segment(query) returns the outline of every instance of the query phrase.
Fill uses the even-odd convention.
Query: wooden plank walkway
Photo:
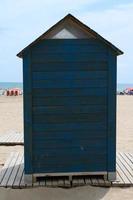
[[[23,145],[24,143],[23,138],[23,134],[22,133],[18,133],[12,132],[14,133],[11,133],[0,136],[0,145]]]
[[[71,187],[89,185],[96,186],[111,187],[109,186],[116,187],[122,187],[133,186],[133,154],[129,153],[117,153],[117,180],[114,182],[105,181],[102,176],[79,176],[73,177],[71,183],[68,178],[69,177],[49,177],[39,178],[36,183],[26,185],[24,182],[24,172],[23,174],[24,166],[24,157],[23,153],[13,152],[9,157],[5,163],[5,164],[0,172],[0,187],[18,188],[37,187],[66,187]]]

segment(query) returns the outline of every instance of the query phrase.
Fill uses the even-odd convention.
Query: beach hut
[[[116,70],[117,66],[116,62],[117,56],[124,53],[87,26],[70,14],[69,14],[61,20],[19,53],[16,55],[23,59],[24,100],[24,150],[25,162],[24,167],[25,177],[25,181],[32,181],[33,177],[44,176],[58,176],[97,175],[103,175],[110,180],[115,180],[116,174]]]

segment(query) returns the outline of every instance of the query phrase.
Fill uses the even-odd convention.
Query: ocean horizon
[[[4,89],[17,88],[23,89],[23,83],[21,82],[0,82],[0,89]]]
[[[18,88],[23,89],[23,82],[0,82],[0,89],[5,89],[14,88]],[[117,83],[117,91],[122,91],[127,88],[132,87],[133,87],[133,82],[132,84],[130,83]]]

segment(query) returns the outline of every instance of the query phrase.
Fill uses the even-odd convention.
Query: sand
[[[55,199],[62,200],[70,199],[77,200],[102,200],[120,200],[124,199],[129,200],[133,200],[133,187],[129,188],[103,188],[87,186],[79,187],[70,189],[52,188],[43,188],[21,189],[10,189],[0,188],[0,200],[8,200],[8,199],[12,200],[16,199],[23,200],[35,200],[33,199],[39,200],[43,199],[50,200],[57,200]],[[133,152],[133,96],[117,96],[117,151]],[[17,132],[23,132],[23,114],[22,97],[0,97],[0,135],[6,134],[12,132],[16,133]],[[22,152],[24,147],[18,146],[6,147],[0,146],[0,166],[1,168],[8,156],[11,151],[17,151]]]
[[[118,151],[131,152],[133,153],[133,96],[117,96],[117,149]]]
[[[23,130],[23,115],[22,96],[16,97],[12,97],[0,96],[0,135],[12,132],[22,132]]]
[[[18,97],[12,97],[0,96],[0,135],[4,135],[9,133],[11,132],[15,133],[14,134],[19,132],[20,134],[23,130],[23,111],[22,100],[23,100],[22,96]],[[10,153],[10,152],[15,151],[23,152],[23,146],[11,146],[3,147],[5,146],[0,146],[0,168],[2,168],[2,167]]]
[[[52,188],[42,188],[22,189],[3,189],[5,188],[0,189],[0,200],[46,200],[133,200],[133,188],[122,188],[124,189],[118,188],[103,188],[87,186],[82,186],[84,187],[70,188],[72,189]]]

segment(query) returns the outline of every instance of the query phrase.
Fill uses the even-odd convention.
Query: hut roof
[[[108,46],[118,55],[120,55],[124,53],[118,48],[104,38],[96,32],[86,25],[73,16],[74,15],[69,14],[67,15],[53,26],[44,33],[34,41],[22,50],[16,55],[21,58],[23,57],[23,55],[24,51],[31,47],[37,43],[42,40],[47,39],[51,32],[58,27],[63,24],[68,22],[68,21],[79,26],[86,34],[90,35],[91,34],[94,38],[98,39],[104,43],[104,44]]]

